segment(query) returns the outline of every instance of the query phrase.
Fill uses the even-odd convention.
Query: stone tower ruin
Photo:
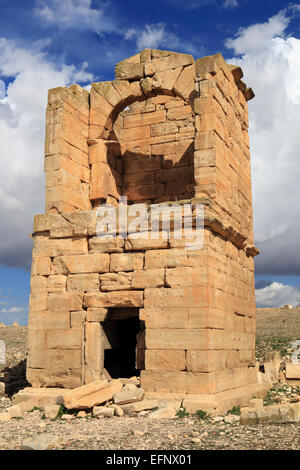
[[[27,379],[35,387],[54,387],[75,388],[109,374],[112,378],[140,375],[142,386],[149,395],[157,393],[184,397],[186,405],[197,402],[197,409],[209,409],[220,402],[238,404],[254,395],[258,389],[254,364],[255,330],[254,256],[258,253],[253,244],[252,205],[247,101],[255,95],[242,81],[242,69],[225,63],[221,54],[194,60],[192,56],[173,52],[148,49],[117,64],[115,81],[93,83],[89,91],[76,85],[51,89],[48,96],[45,151],[46,201],[45,215],[36,215],[34,223],[28,346]],[[107,203],[120,213],[120,196],[127,197],[126,211],[136,204],[157,208],[189,205],[192,209],[191,226],[195,221],[195,207],[200,204],[204,209],[203,247],[192,249],[188,247],[185,238],[175,236],[175,220],[169,231],[158,225],[155,240],[146,228],[138,238],[132,230],[125,238],[118,223],[115,236],[109,239],[97,236],[98,209]]]

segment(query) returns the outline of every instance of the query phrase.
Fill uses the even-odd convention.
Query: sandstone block
[[[145,255],[145,269],[168,267],[168,268],[180,266],[187,266],[187,254],[186,249],[177,249],[173,248],[175,249],[163,250],[147,251]]]
[[[287,363],[286,368],[286,378],[289,379],[300,379],[300,363]]]
[[[86,320],[88,322],[102,322],[105,320],[107,313],[107,309],[105,308],[89,308],[87,309]]]
[[[132,253],[114,254],[114,252],[111,256],[110,270],[111,272],[128,271],[132,271],[136,269],[143,269],[144,255],[140,253]]]
[[[144,74],[144,68],[142,63],[128,63],[127,61],[123,61],[123,62],[118,63],[115,68],[115,71],[116,79],[123,80],[137,80],[143,78]]]
[[[125,413],[137,413],[141,411],[148,410],[150,410],[157,407],[158,405],[158,400],[150,400],[144,399],[141,401],[135,402],[127,404],[122,405],[122,409],[123,409]]]
[[[115,393],[119,392],[123,388],[122,384],[120,380],[113,380],[109,383],[106,381],[101,380],[97,380],[87,385],[82,386],[75,389],[71,390],[64,394],[63,401],[65,407],[69,409],[87,409],[92,408],[97,405],[100,405],[106,401],[111,399]]]
[[[39,236],[34,238],[33,256],[40,257],[52,257],[66,255],[83,255],[87,253],[88,249],[87,240],[83,238],[67,239],[50,239],[47,237]]]
[[[109,254],[94,254],[90,254],[77,256],[63,256],[55,258],[53,265],[51,270],[52,274],[65,274],[72,273],[70,274],[93,273],[103,273],[109,271]]]
[[[120,291],[118,292],[104,292],[97,294],[93,293],[89,293],[85,294],[84,299],[84,306],[88,308],[101,307],[101,308],[118,307],[143,307],[143,293],[139,291]]]
[[[121,253],[123,252],[124,240],[122,237],[111,238],[101,237],[96,236],[89,239],[89,247],[90,253]]]
[[[163,268],[158,268],[156,269],[136,270],[133,272],[132,287],[134,289],[142,289],[150,287],[164,287],[164,280],[165,276]]]
[[[145,370],[164,371],[185,370],[186,365],[185,356],[185,350],[145,350]]]
[[[131,289],[132,285],[132,276],[133,276],[131,272],[120,272],[116,273],[108,273],[100,275],[101,289],[101,291],[108,291],[127,290]]]
[[[99,291],[100,287],[99,276],[99,274],[94,273],[92,274],[70,274],[68,277],[67,283],[67,287],[68,291],[86,292],[89,291]]]
[[[48,297],[48,307],[49,311],[62,311],[81,310],[82,304],[82,296],[74,293],[64,293],[58,294],[54,293],[50,293]]]
[[[115,393],[113,396],[114,403],[115,403],[119,405],[124,405],[130,403],[143,400],[144,393],[145,393],[143,389],[139,388],[132,384],[126,384],[120,392]]]
[[[48,404],[50,405],[45,405],[45,414],[46,418],[50,419],[54,419],[57,417],[60,407],[60,405],[52,404]]]
[[[93,415],[97,417],[113,417],[115,411],[113,407],[98,406],[94,406],[93,409]]]

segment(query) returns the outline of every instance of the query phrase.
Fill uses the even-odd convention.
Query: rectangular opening
[[[139,308],[110,308],[107,314],[106,320],[101,324],[107,339],[104,349],[104,367],[112,378],[127,378],[140,375],[140,370],[144,368],[144,322],[139,321]]]

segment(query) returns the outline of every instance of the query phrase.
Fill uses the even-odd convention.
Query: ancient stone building
[[[46,182],[46,213],[35,217],[29,324],[29,353],[27,369],[27,379],[35,387],[76,387],[108,374],[113,378],[140,375],[142,386],[149,395],[155,392],[186,396],[186,403],[196,400],[198,408],[208,408],[219,400],[234,399],[236,404],[254,395],[257,387],[254,363],[255,333],[254,256],[258,253],[253,244],[251,184],[247,101],[255,95],[241,80],[243,73],[239,67],[228,65],[220,54],[195,60],[189,55],[172,52],[148,49],[116,65],[116,80],[109,82],[92,83],[90,92],[76,85],[49,90],[46,124],[45,162]],[[187,247],[186,239],[175,236],[175,221],[169,232],[159,223],[154,240],[147,227],[139,238],[133,230],[124,238],[122,226],[117,222],[117,236],[109,239],[97,236],[97,209],[106,203],[120,212],[119,196],[127,196],[127,211],[138,203],[147,208],[190,205],[192,209],[191,226],[195,226],[195,207],[201,204],[204,208],[203,248]]]

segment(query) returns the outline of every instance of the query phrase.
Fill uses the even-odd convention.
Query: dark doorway
[[[107,338],[107,343],[104,352],[104,367],[112,378],[127,378],[140,375],[140,371],[136,367],[136,358],[137,336],[141,329],[141,323],[139,319],[139,309],[133,308],[128,309],[110,308],[105,321],[102,326]]]

